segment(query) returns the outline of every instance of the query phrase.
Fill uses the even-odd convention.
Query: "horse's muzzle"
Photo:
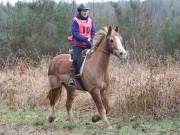
[[[119,52],[118,50],[114,50],[116,51],[113,51],[113,54],[119,58],[122,59],[126,59],[127,57],[127,52]]]

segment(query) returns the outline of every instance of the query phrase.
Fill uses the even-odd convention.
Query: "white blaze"
[[[115,36],[116,41],[118,50],[120,52],[124,54],[122,55],[126,54],[126,52],[123,46],[119,37],[117,36]]]

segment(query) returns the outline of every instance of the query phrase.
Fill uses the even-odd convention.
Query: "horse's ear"
[[[119,29],[116,25],[115,30],[117,32],[119,32]]]
[[[109,25],[108,30],[107,37],[111,35],[112,29],[111,25],[110,27]]]

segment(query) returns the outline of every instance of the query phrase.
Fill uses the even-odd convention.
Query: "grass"
[[[91,123],[91,117],[94,113],[90,111],[88,112],[81,113],[77,111],[75,115],[76,124],[72,124],[66,121],[66,111],[57,111],[56,115],[58,120],[50,125],[47,121],[47,110],[43,109],[37,110],[31,110],[27,107],[22,107],[18,109],[11,108],[6,106],[0,106],[0,133],[3,134],[7,130],[12,131],[13,134],[19,134],[21,131],[26,130],[25,134],[31,134],[32,131],[37,132],[37,129],[40,134],[68,134],[77,135],[75,134],[105,135],[117,135],[115,134],[124,135],[157,135],[180,134],[180,115],[175,115],[174,117],[170,117],[155,119],[151,116],[147,116],[135,117],[133,120],[130,116],[126,121],[119,117],[109,117],[111,123],[114,129],[102,129],[102,121],[95,123]]]

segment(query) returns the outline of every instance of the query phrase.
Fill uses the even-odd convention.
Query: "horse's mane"
[[[93,40],[93,47],[98,45],[101,39],[106,35],[107,35],[108,29],[108,27],[104,27],[98,31],[95,36]]]
[[[106,34],[107,36],[108,28],[107,26],[103,27],[102,29],[98,30],[94,38],[93,39],[93,43],[92,47],[90,51],[92,53],[97,49],[102,39]]]
[[[99,46],[101,42],[105,35],[106,36],[108,32],[108,27],[106,26],[102,28],[103,29],[98,30],[93,40],[93,44],[91,49],[90,50],[89,54],[90,56],[93,52],[97,51],[96,50]],[[112,33],[120,37],[121,41],[122,39],[121,35],[117,32],[113,31],[115,32]]]

